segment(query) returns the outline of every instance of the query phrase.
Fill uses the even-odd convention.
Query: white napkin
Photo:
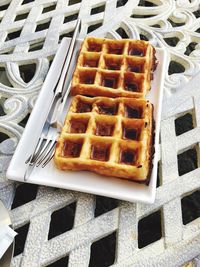
[[[13,230],[7,225],[3,225],[1,226],[0,227],[0,258],[2,257],[12,242],[13,242],[14,238],[17,234],[14,230]]]

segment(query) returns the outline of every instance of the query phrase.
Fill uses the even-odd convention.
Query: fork
[[[51,124],[50,122],[50,126],[46,143],[47,144],[43,152],[41,150],[40,156],[37,161],[36,163],[36,167],[40,166],[42,163],[42,168],[44,168],[50,161],[53,158],[55,150],[55,147],[57,143],[57,140],[64,125],[65,117],[65,116],[67,112],[66,107],[68,95],[70,90],[70,85],[67,89],[66,95],[65,95],[57,113],[57,116],[55,120],[52,120]]]
[[[58,127],[55,127],[56,123],[55,124],[54,116],[56,108],[59,104],[63,102],[64,97],[69,94],[70,86],[67,87],[65,83],[70,66],[73,55],[75,44],[76,38],[80,30],[81,26],[81,21],[82,20],[78,19],[76,24],[74,33],[69,46],[68,52],[64,61],[60,75],[57,83],[54,89],[54,96],[50,105],[47,115],[46,119],[42,128],[41,133],[38,139],[38,141],[33,152],[28,158],[25,163],[29,165],[24,175],[24,181],[26,181],[35,166],[39,166],[47,156],[52,151],[55,146],[57,136],[52,132]],[[64,69],[66,65],[66,70]]]
[[[60,100],[60,104],[57,109],[54,110],[54,115],[52,115],[50,119],[45,123],[42,134],[39,139],[37,146],[37,150],[34,155],[29,162],[29,164],[30,168],[27,169],[24,175],[24,181],[27,181],[28,178],[32,172],[35,167],[39,167],[41,165],[42,169],[43,168],[50,162],[54,155],[55,149],[56,143],[57,145],[57,140],[64,124],[66,112],[67,112],[66,108],[68,95],[70,91],[71,83],[67,88],[65,96]]]
[[[48,133],[45,144],[42,149],[35,163],[36,167],[40,166],[42,163],[42,167],[45,167],[52,158],[54,154],[55,150],[56,143],[61,131],[64,124],[65,117],[66,111],[66,107],[65,107],[68,95],[70,90],[70,86],[69,86],[66,93],[65,97],[59,107],[56,118],[51,120],[49,130],[48,128]]]

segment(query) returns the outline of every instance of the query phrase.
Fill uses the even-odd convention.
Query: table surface
[[[199,148],[200,136],[200,94],[199,77],[192,79],[200,71],[200,0],[176,0],[134,0],[7,0],[1,0],[0,7],[0,161],[0,198],[10,210],[13,226],[18,233],[12,266],[29,267],[52,266],[93,267],[118,266],[179,266],[191,260],[191,266],[199,266],[200,262],[200,210],[199,206],[200,196],[200,152]],[[101,37],[116,38],[128,38],[149,40],[154,46],[164,47],[168,55],[168,72],[166,71],[161,128],[158,178],[156,200],[152,205],[137,204],[76,192],[27,184],[14,183],[6,180],[5,174],[10,161],[38,95],[60,41],[65,36],[71,37],[78,15],[82,20],[82,27],[80,37],[84,38],[87,34]]]

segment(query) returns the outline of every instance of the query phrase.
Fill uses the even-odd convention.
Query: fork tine
[[[40,152],[42,148],[42,144],[44,139],[43,138],[39,138],[39,139],[35,148],[34,152],[27,158],[25,162],[26,164],[30,163],[31,166],[33,162],[34,164],[34,158],[37,157]]]
[[[42,165],[42,169],[43,168],[50,162],[53,157],[55,152],[55,148],[57,141],[54,141],[54,144],[49,152],[49,154],[48,154],[46,159]]]
[[[41,157],[44,157],[42,156],[46,153],[46,149],[47,150],[50,143],[51,143],[51,139],[45,139],[45,143],[41,151],[40,152],[37,156],[36,158],[35,156],[34,163],[38,163],[36,162],[40,161]],[[37,164],[36,165],[37,167]]]
[[[54,145],[55,141],[54,139],[52,140],[53,139],[49,140],[48,141],[48,145],[45,150],[43,154],[41,154],[39,159],[37,160],[36,167],[38,167],[48,156],[51,150]]]

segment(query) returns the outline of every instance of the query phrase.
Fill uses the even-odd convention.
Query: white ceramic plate
[[[5,238],[5,234],[7,234],[8,242],[4,243],[5,242],[0,243],[1,247],[0,252],[0,254],[7,248],[6,252],[4,253],[2,257],[0,255],[0,266],[2,267],[6,267],[10,266],[13,255],[14,249],[14,240],[13,240],[16,234],[11,228],[9,232],[6,232],[9,230],[6,228],[1,228],[5,230],[1,232]],[[12,225],[10,217],[9,212],[6,208],[1,200],[0,201],[0,228],[2,227],[6,227],[11,226],[12,229],[11,223]],[[8,249],[7,246],[7,245],[9,245]],[[2,239],[2,234],[1,237]],[[10,242],[10,246],[9,244]]]
[[[154,105],[155,133],[155,153],[153,161],[153,168],[149,184],[148,186],[130,181],[112,177],[107,177],[86,171],[72,172],[74,171],[61,171],[56,168],[52,160],[45,168],[35,168],[27,182],[30,183],[50,186],[79,191],[121,199],[133,202],[153,203],[155,199],[157,174],[158,152],[159,136],[161,113],[162,98],[163,94],[164,75],[166,71],[166,54],[164,50],[159,47],[156,51],[156,56],[159,62],[156,70],[154,74],[154,79],[152,82],[152,88],[147,97]],[[69,38],[64,38],[59,48],[43,86],[20,141],[14,154],[7,172],[7,178],[13,180],[23,182],[23,179],[26,168],[25,161],[30,154],[37,141],[37,136],[39,135],[44,117],[52,98],[53,94],[51,87],[60,70],[60,67],[63,61],[63,55],[69,44]],[[80,42],[78,42],[75,49],[78,51],[80,46]],[[67,106],[69,105],[71,98],[69,96]],[[72,64],[76,64],[74,60]]]

